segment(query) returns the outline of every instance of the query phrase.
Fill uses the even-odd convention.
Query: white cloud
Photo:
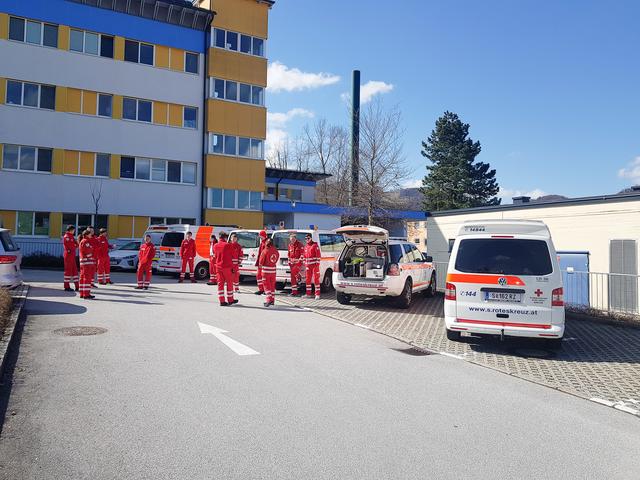
[[[292,119],[296,117],[309,118],[314,118],[314,112],[301,108],[293,108],[286,112],[267,112],[267,123],[270,128],[282,127],[288,123]]]
[[[289,136],[286,130],[287,124],[292,120],[296,118],[314,118],[314,112],[301,108],[293,108],[286,112],[267,112],[267,132],[265,145],[265,149],[266,158],[269,158],[288,141]]]
[[[371,101],[374,96],[381,94],[387,93],[393,90],[394,85],[381,81],[370,81],[365,84],[361,86],[361,104],[365,104]],[[352,96],[348,93],[341,93],[341,99],[346,102],[350,102]]]
[[[640,183],[640,156],[638,156],[629,163],[626,168],[623,168],[618,171],[618,176],[621,178],[629,179],[635,184]]]
[[[517,189],[500,188],[497,196],[502,199],[502,203],[511,203],[513,197],[523,196],[527,196],[532,199],[536,199],[542,196],[548,195],[548,193],[538,188],[528,191],[521,190]]]
[[[316,73],[304,72],[297,68],[291,68],[277,61],[275,61],[268,66],[268,90],[273,93],[284,91],[298,91],[318,88],[334,84],[340,81],[340,76],[322,72]]]
[[[267,130],[265,146],[265,155],[267,159],[271,158],[277,150],[281,148],[288,140],[288,134],[285,130],[276,128],[272,128]]]
[[[419,179],[414,179],[405,181],[402,185],[403,188],[417,188],[422,187],[422,180],[421,178]]]

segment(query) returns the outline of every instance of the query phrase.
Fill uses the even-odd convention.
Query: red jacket
[[[262,252],[264,248],[264,243],[265,245],[266,238],[262,240],[261,241],[259,247],[255,264],[257,266],[259,266],[259,262]]]
[[[315,265],[319,265],[321,256],[320,250],[318,244],[312,241],[304,246],[304,252],[305,266],[313,267]]]
[[[270,247],[264,248],[259,258],[259,265],[261,266],[264,273],[276,273],[276,267],[279,257],[279,253],[275,246],[271,245]]]
[[[96,258],[94,244],[96,242],[92,242],[90,238],[84,238],[80,243],[79,254],[80,252],[80,265],[91,265],[96,263]]]
[[[109,251],[111,247],[106,236],[101,235],[97,237],[97,242],[96,254],[98,258],[108,257]]]
[[[288,258],[289,264],[299,264],[302,259],[304,251],[304,246],[297,238],[293,243],[289,243],[288,250]]]
[[[216,261],[216,268],[221,269],[233,268],[232,246],[226,241],[221,239],[214,247],[214,253]]]
[[[180,250],[180,254],[181,258],[191,259],[196,257],[196,245],[194,239],[184,239],[181,244]]]
[[[68,256],[75,257],[77,248],[80,246],[74,235],[70,233],[66,233],[63,237],[63,256],[66,257]]]
[[[139,250],[139,263],[142,264],[147,265],[151,263],[155,257],[156,251],[154,244],[151,242],[147,243],[143,242],[142,243]]]
[[[230,243],[232,254],[232,258],[234,265],[236,265],[240,264],[243,257],[243,251],[242,247],[239,242],[234,242],[236,243]]]

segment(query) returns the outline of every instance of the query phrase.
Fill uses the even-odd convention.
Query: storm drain
[[[392,349],[396,351],[411,356],[424,356],[431,355],[431,352],[429,352],[415,348],[394,348]]]
[[[73,327],[67,327],[54,330],[54,334],[65,336],[86,336],[97,335],[102,334],[107,332],[106,328],[99,327],[85,326],[77,326]]]

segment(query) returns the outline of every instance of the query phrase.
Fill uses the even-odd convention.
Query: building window
[[[135,178],[139,180],[150,180],[150,160],[143,158],[136,158],[135,165]]]
[[[6,103],[8,104],[55,110],[55,98],[56,86],[44,85],[8,80],[7,84]]]
[[[19,211],[17,214],[17,235],[32,236],[49,236],[49,212],[29,212]]]
[[[168,182],[177,183],[181,182],[181,166],[180,162],[172,161],[168,161]]]
[[[51,172],[52,160],[52,149],[5,144],[3,151],[3,169],[8,170],[34,171],[41,172]]]
[[[110,155],[108,154],[97,153],[96,155],[95,172],[95,176],[108,177],[110,176]]]
[[[150,225],[165,225],[180,224],[195,225],[196,223],[195,218],[189,218],[167,217],[150,217]]]
[[[109,35],[104,35],[83,30],[71,29],[70,34],[70,50],[82,53],[110,58],[113,58],[113,49],[114,37]]]
[[[223,99],[225,100],[261,106],[264,106],[264,89],[263,87],[219,79],[211,78],[209,87],[211,98]]]
[[[122,178],[133,179],[135,172],[135,158],[131,157],[121,156],[120,177]]]
[[[151,167],[151,179],[154,181],[158,181],[162,182],[166,181],[166,171],[167,165],[166,167],[167,162],[164,160],[159,160],[153,159]]]
[[[112,117],[112,106],[113,96],[105,94],[98,94],[98,115],[106,117]]]
[[[246,157],[244,158],[263,159],[264,151],[263,141],[259,139],[252,139],[244,137],[238,137],[225,135],[209,134],[209,153]]]
[[[125,40],[125,53],[124,57],[125,61],[150,65],[154,65],[154,45],[146,44],[130,40]]]
[[[197,109],[190,107],[184,107],[183,112],[183,127],[188,128],[193,128],[193,129],[197,128]]]
[[[9,39],[24,42],[56,48],[58,45],[58,25],[48,24],[30,20],[26,20],[15,17],[10,17],[9,26]]]
[[[77,213],[63,213],[62,220],[63,226],[71,225],[75,226],[77,235],[83,231],[88,227],[92,226],[97,230],[101,228],[108,228],[108,215],[97,215]]]
[[[197,74],[198,72],[198,65],[199,55],[194,53],[185,52],[185,72]]]
[[[237,82],[230,81],[226,81],[225,94],[225,99],[228,100],[237,101],[238,86]]]
[[[265,43],[263,39],[255,37],[253,37],[252,54],[256,56],[264,57],[265,56],[264,49],[264,43]]]
[[[130,120],[134,120],[151,123],[152,113],[152,102],[150,101],[128,98],[123,98],[123,118]]]
[[[237,155],[237,137],[233,136],[225,136],[224,141],[224,154],[227,155]]]
[[[184,162],[186,163],[182,163],[182,183],[192,184],[196,184],[196,164],[192,163],[188,163]]]
[[[225,49],[239,52],[245,54],[263,57],[265,56],[264,39],[259,38],[221,29],[215,28],[212,37],[212,46]]]
[[[197,168],[195,163],[144,158],[127,157],[123,156],[121,160],[120,178],[131,179],[146,181],[180,183],[194,185],[196,184],[196,172]]]
[[[107,35],[100,35],[100,56],[107,58],[114,58],[114,37]]]
[[[238,190],[221,189],[215,188],[208,188],[208,207],[215,209],[251,210],[261,210],[261,200],[262,196],[261,192]]]

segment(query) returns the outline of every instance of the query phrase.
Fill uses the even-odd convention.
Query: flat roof
[[[293,170],[266,167],[265,172],[265,177],[278,178],[292,180],[300,180],[317,182],[317,181],[331,177],[333,175],[320,172],[316,172]]]
[[[460,209],[428,212],[428,216],[438,217],[436,216],[458,215],[496,211],[501,211],[515,209],[530,209],[570,205],[591,204],[627,201],[640,200],[640,191],[626,193],[607,195],[593,196],[543,201],[535,201],[528,203],[506,204],[502,205],[479,207]]]

